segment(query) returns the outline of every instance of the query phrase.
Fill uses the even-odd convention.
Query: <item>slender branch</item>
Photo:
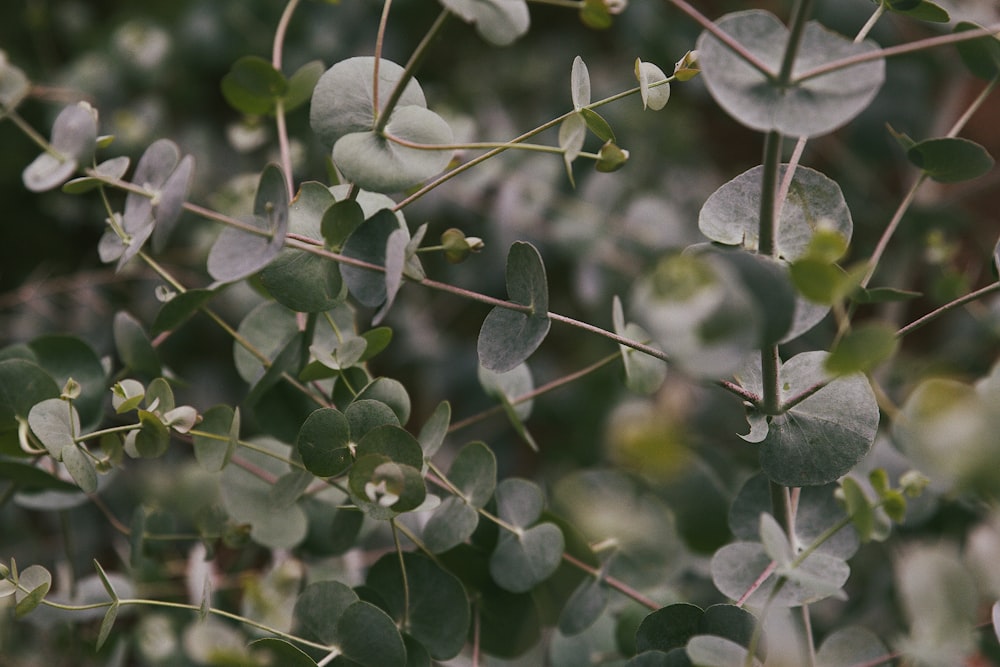
[[[385,33],[392,3],[392,0],[384,0],[383,7],[376,34],[373,68],[372,100],[373,104],[373,123],[377,123],[379,118],[379,104],[380,64],[382,57]],[[391,109],[387,109],[386,114],[391,113]]]
[[[769,79],[774,79],[775,73],[755,55],[734,38],[722,30],[712,21],[684,0],[667,0],[673,5],[691,18],[702,27],[748,64]]]
[[[285,112],[283,99],[278,99],[276,104],[275,115],[280,157],[289,196],[294,196],[294,186],[292,174],[292,164]],[[289,24],[300,0],[289,0],[280,18],[276,30],[272,50],[272,65],[279,73],[282,69],[282,52]]]
[[[794,64],[800,49],[806,23],[813,4],[812,0],[800,0],[794,4],[793,12],[790,22],[789,36],[784,52],[781,67],[777,80],[778,86],[785,86],[791,81]]]
[[[596,577],[600,576],[607,585],[646,607],[651,610],[655,611],[661,608],[660,604],[619,580],[613,577],[607,576],[602,576],[601,571],[586,564],[568,553],[563,553],[562,558],[567,562],[590,575]]]
[[[854,40],[855,45],[861,43],[874,28],[877,23],[884,14],[886,7],[886,3],[880,0],[875,10],[861,29],[856,36]]]
[[[991,36],[1000,32],[1000,24],[995,24],[989,27],[927,38],[904,44],[850,56],[821,65],[800,74],[792,80],[792,84],[798,84],[811,79],[867,62],[924,50],[940,46]]]
[[[957,136],[972,117],[985,102],[1000,82],[1000,75],[997,75],[987,84],[981,92],[954,124],[945,137],[953,138]]]
[[[956,299],[928,313],[899,329],[895,334],[898,339],[922,327],[946,313],[968,303],[975,301],[995,292],[1000,292],[1000,280]]]

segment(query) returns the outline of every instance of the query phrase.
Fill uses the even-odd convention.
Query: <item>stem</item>
[[[843,69],[867,62],[955,43],[991,36],[1000,31],[1000,24],[995,24],[989,27],[933,37],[905,44],[847,57],[821,65],[800,74],[791,82],[796,84]]]
[[[930,312],[901,328],[896,333],[896,337],[900,338],[931,322],[946,313],[958,307],[984,297],[995,292],[1000,292],[1000,280],[956,299]]]
[[[777,82],[779,86],[784,86],[790,83],[795,61],[801,44],[807,19],[811,11],[813,0],[799,0],[795,3],[790,23],[790,33],[787,41]]]
[[[373,130],[376,134],[380,134],[384,131],[393,110],[400,100],[407,85],[413,77],[417,68],[426,55],[433,40],[441,31],[450,13],[446,8],[436,19],[414,51],[404,68],[403,73],[389,97],[384,108],[380,111],[377,106],[373,106],[376,117]],[[373,84],[373,91],[377,89],[378,81],[377,77]]]
[[[875,26],[885,12],[885,2],[880,0],[879,5],[855,37],[854,42],[856,44],[861,43],[867,36]]]
[[[280,158],[287,186],[289,197],[294,196],[294,186],[292,176],[292,166],[288,134],[283,100],[279,99],[276,104],[275,112],[276,126],[278,138]],[[300,0],[289,0],[280,18],[276,29],[272,52],[272,66],[280,73],[282,68],[282,51],[289,24]]]
[[[760,216],[758,236],[758,252],[763,255],[774,257],[776,253],[775,239],[777,230],[776,209],[776,191],[780,166],[780,162],[782,138],[779,132],[770,131],[765,136],[761,190]]]
[[[380,62],[382,57],[385,33],[392,2],[392,0],[384,0],[383,4],[383,8],[377,30],[375,46],[373,70],[372,100],[373,102],[373,123],[378,123],[379,117],[379,104]],[[386,114],[391,113],[391,109],[387,109]]]
[[[984,88],[981,92],[954,124],[945,137],[952,138],[957,136],[971,118],[979,109],[1000,82],[1000,75],[993,78]]]
[[[673,5],[691,18],[743,60],[770,80],[775,76],[769,67],[731,36],[723,31],[713,22],[684,0],[667,0]]]
[[[563,560],[592,576],[599,577],[610,587],[622,593],[628,597],[651,610],[655,611],[661,608],[661,605],[626,584],[615,578],[601,575],[601,571],[590,566],[574,557],[568,553],[562,553]]]
[[[403,613],[401,621],[401,629],[405,630],[409,629],[410,590],[406,568],[398,532],[396,519],[392,519],[390,522],[396,552],[398,556],[402,580],[404,598]]]

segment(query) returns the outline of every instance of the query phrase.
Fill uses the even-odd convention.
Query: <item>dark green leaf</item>
[[[307,585],[297,599],[294,608],[294,614],[299,623],[316,638],[325,643],[336,645],[341,643],[343,639],[338,625],[341,617],[348,607],[359,600],[358,595],[349,587],[339,581],[321,581]]]
[[[624,345],[619,345],[625,371],[626,384],[629,389],[638,393],[651,394],[658,390],[662,385],[667,373],[667,366],[665,362],[649,355],[642,353]],[[650,338],[649,334],[637,324],[625,322],[624,316],[620,299],[617,295],[613,298],[612,319],[615,333],[640,343],[649,344]]]
[[[228,463],[238,444],[240,425],[240,419],[239,410],[226,405],[217,405],[203,413],[201,422],[198,426],[197,430],[216,437],[193,434],[193,445],[196,459],[208,472],[216,472],[223,469]]]
[[[978,144],[966,139],[955,137],[946,137],[924,140],[915,144],[907,152],[907,157],[915,165],[923,170],[931,179],[945,183],[954,183],[979,177],[990,171],[994,164],[994,160],[985,148]]]
[[[381,267],[385,266],[387,245],[390,234],[402,228],[399,220],[389,209],[383,209],[365,221],[345,242],[342,251],[344,255]],[[362,304],[371,307],[379,307],[387,298],[385,277],[383,272],[349,265],[342,265],[341,272],[351,294]]]
[[[886,287],[866,288],[859,288],[851,294],[851,299],[856,302],[864,304],[894,302],[912,300],[923,295],[918,292]]]
[[[71,379],[80,384],[82,391],[73,401],[79,413],[84,430],[96,427],[102,416],[107,389],[104,369],[97,354],[86,342],[73,336],[55,335],[46,335],[35,338],[28,346],[34,352],[37,363],[61,386]]]
[[[271,660],[278,661],[271,664],[279,664],[283,667],[316,667],[317,663],[305,653],[287,641],[272,637],[268,637],[251,641],[250,647],[261,650],[269,656]]]
[[[365,221],[364,212],[356,200],[346,199],[337,202],[327,209],[321,220],[321,234],[328,247],[339,250],[344,243]]]
[[[861,664],[875,664],[889,653],[888,649],[874,633],[866,628],[855,626],[849,626],[837,630],[825,638],[820,645],[816,655],[817,667],[848,667]]]
[[[509,298],[515,303],[528,307],[527,312],[496,307],[488,314],[479,334],[478,349],[480,364],[487,369],[499,372],[509,371],[522,362],[536,350],[547,334],[551,323],[548,317],[548,287],[544,266],[537,250],[530,244],[523,242],[515,242],[509,251],[506,267],[506,279]]]
[[[968,40],[961,42],[956,45],[964,65],[976,76],[989,81],[1000,75],[1000,40],[995,36],[988,35],[972,40]],[[979,29],[983,27],[969,22],[959,22],[954,29],[956,33]]]
[[[388,405],[395,414],[400,424],[404,425],[408,422],[411,411],[411,403],[408,392],[403,384],[391,378],[381,377],[375,379],[363,388],[355,397],[355,401],[368,400],[374,400]]]
[[[297,108],[309,100],[319,79],[324,72],[324,64],[318,60],[314,60],[303,65],[288,78],[288,84],[284,99],[284,111],[289,112]]]
[[[479,513],[462,498],[453,496],[445,499],[430,518],[424,528],[422,536],[424,543],[432,553],[440,553],[450,550],[470,538],[478,526],[479,520]]]
[[[164,304],[155,317],[150,333],[155,336],[167,331],[176,329],[210,300],[217,292],[210,289],[195,288],[176,295]]]
[[[351,436],[349,424],[344,414],[332,408],[324,408],[313,412],[301,427],[296,444],[297,450],[307,470],[319,477],[328,477],[340,475],[350,466],[352,459],[349,447]]]
[[[59,491],[68,492],[77,490],[76,486],[56,477],[45,471],[31,464],[14,461],[0,460],[0,480],[9,481],[16,485],[20,492],[51,491]]]
[[[403,553],[403,565],[406,570],[406,580],[401,574],[399,554],[391,553],[384,556],[370,568],[366,581],[367,585],[376,591],[385,603],[391,616],[398,621],[408,618],[407,632],[423,645],[435,660],[449,660],[457,655],[465,644],[470,624],[469,602],[465,589],[457,578],[426,557],[416,553]]]
[[[928,0],[921,0],[916,6],[905,10],[896,9],[891,6],[895,3],[890,3],[890,8],[897,13],[904,15],[917,20],[939,23],[947,23],[951,20],[947,11],[938,5]]]
[[[600,578],[587,576],[569,598],[560,615],[558,625],[560,632],[566,635],[576,635],[583,632],[593,625],[606,608],[609,596],[609,590]]]
[[[119,311],[114,318],[113,330],[115,343],[119,358],[126,368],[133,372],[153,377],[161,375],[162,371],[158,356],[141,323],[128,313],[124,311]]]
[[[599,114],[595,111],[589,108],[580,109],[580,114],[584,120],[588,128],[600,139],[604,142],[609,142],[614,143],[616,139],[614,132],[608,122]]]
[[[350,605],[343,613],[337,623],[341,649],[345,657],[364,667],[406,667],[406,650],[400,633],[390,617],[379,608],[367,602],[359,601]]]
[[[465,500],[476,509],[483,508],[492,496],[497,484],[497,463],[493,452],[484,444],[480,442],[472,442],[462,448],[452,463],[449,473],[449,479],[462,494]]]
[[[348,405],[344,412],[350,428],[350,436],[355,442],[359,441],[373,429],[378,427],[387,425],[400,426],[400,421],[391,407],[379,400],[362,398],[355,400]]]
[[[813,137],[828,133],[842,126],[866,108],[878,92],[884,79],[884,59],[873,60],[794,84],[795,77],[806,70],[850,56],[869,53],[879,48],[871,41],[857,44],[826,29],[816,22],[806,23],[790,86],[780,85],[776,79],[788,39],[788,28],[773,15],[761,9],[729,14],[716,21],[716,26],[733,37],[758,58],[771,72],[767,76],[747,63],[708,32],[703,32],[697,43],[698,58],[706,85],[716,102],[735,119],[754,130],[779,132],[785,135]]]
[[[583,24],[593,29],[607,29],[613,24],[613,20],[606,3],[602,0],[584,0],[579,12],[580,19]]]

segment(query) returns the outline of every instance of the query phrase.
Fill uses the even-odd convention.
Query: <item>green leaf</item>
[[[619,348],[622,355],[627,387],[631,390],[643,394],[651,394],[657,391],[662,385],[667,373],[667,366],[665,362],[649,355],[639,352],[627,346],[619,344]],[[613,299],[612,316],[614,332],[619,335],[649,345],[650,335],[637,324],[625,322],[624,315],[620,299],[617,295]],[[659,349],[657,345],[652,346]]]
[[[339,618],[337,623],[341,649],[344,657],[364,667],[406,667],[407,654],[402,638],[395,624],[387,614],[369,602],[359,601],[350,605]]]
[[[595,111],[589,108],[585,108],[579,111],[589,130],[604,142],[615,142],[615,137],[614,132],[606,120]]]
[[[25,420],[33,406],[49,398],[58,398],[60,394],[59,386],[48,373],[43,370],[33,361],[18,358],[0,359],[0,448],[12,452],[21,452],[18,442],[19,419]]]
[[[446,436],[451,417],[451,407],[449,402],[441,401],[427,420],[419,433],[418,440],[424,451],[424,456],[429,459],[435,455],[442,445]]]
[[[202,420],[198,427],[198,431],[217,436],[213,437],[196,434],[192,435],[195,457],[204,469],[210,472],[217,472],[223,469],[227,465],[238,445],[240,425],[240,411],[227,405],[217,405],[207,410],[202,416]]]
[[[593,29],[608,29],[613,23],[612,16],[605,1],[603,0],[584,0],[583,4],[580,6],[579,15],[581,22],[586,26]]]
[[[735,642],[720,637],[708,635],[702,635],[691,638],[686,647],[686,651],[692,662],[700,667],[731,667],[735,665],[749,665],[753,667],[759,667],[763,664],[757,658],[747,663],[748,649]]]
[[[534,383],[529,367],[523,362],[509,370],[501,373],[480,366],[478,370],[478,379],[484,391],[489,395],[510,403],[514,415],[519,421],[526,419],[530,416],[533,405],[533,400],[522,401],[516,405],[512,405],[514,400],[528,394],[534,390]]]
[[[21,493],[27,492],[48,491],[68,492],[76,491],[77,487],[31,464],[5,460],[0,460],[0,480],[12,482]]]
[[[94,168],[94,172],[105,178],[112,179],[122,179],[127,171],[131,160],[126,156],[119,156],[102,162]],[[62,191],[68,194],[82,194],[97,188],[104,182],[101,178],[86,176],[71,179],[63,186]]]
[[[651,63],[644,62],[637,58],[635,62],[635,74],[640,86],[640,93],[644,109],[660,110],[667,105],[670,95],[670,84],[666,83],[667,77],[659,67]]]
[[[733,542],[716,551],[711,562],[712,579],[718,590],[731,599],[740,599],[759,584],[747,600],[747,604],[754,606],[763,604],[772,594],[779,576],[784,576],[787,580],[772,600],[775,605],[791,607],[810,603],[840,594],[841,588],[849,578],[850,568],[842,558],[819,551],[812,552],[801,564],[794,568],[790,566],[776,568],[760,585],[759,578],[771,565],[772,559],[760,542]]]
[[[773,482],[788,486],[809,486],[825,484],[836,480],[856,465],[870,450],[878,426],[879,412],[874,393],[865,377],[859,373],[832,380],[824,370],[827,354],[823,352],[806,352],[791,358],[779,369],[780,398],[782,403],[821,384],[826,385],[785,412],[772,418],[767,436],[760,445],[760,459],[763,470]],[[763,391],[758,370],[748,368],[739,379],[746,389],[759,395]]]
[[[294,606],[294,616],[305,629],[319,641],[333,645],[339,645],[343,639],[341,630],[338,626],[340,619],[348,607],[359,601],[358,595],[348,586],[338,581],[327,580],[309,584],[299,595]]]
[[[927,174],[933,180],[944,183],[953,183],[973,179],[988,173],[994,165],[994,160],[985,148],[978,144],[966,139],[955,137],[946,137],[925,140],[915,143],[907,152],[908,159]]]
[[[310,100],[316,85],[325,70],[322,61],[314,60],[303,65],[288,78],[288,84],[284,99],[284,112],[290,112]]]
[[[328,259],[302,250],[286,248],[261,272],[260,277],[263,284],[275,299],[292,310],[303,312],[320,312],[331,309],[345,298],[339,264]],[[321,228],[326,217],[334,208],[346,205],[359,209],[357,202],[350,200],[346,202],[335,203],[334,197],[326,187],[316,182],[308,182],[303,184],[289,207],[289,232],[317,239],[321,237]]]
[[[882,641],[872,632],[866,628],[855,626],[849,626],[838,629],[826,637],[820,645],[816,655],[817,667],[848,667],[861,664],[872,664],[886,656],[890,652]]]
[[[470,611],[467,593],[458,578],[421,554],[413,553],[402,553],[405,580],[400,567],[400,556],[394,552],[381,557],[371,568],[366,578],[366,585],[376,591],[386,606],[386,611],[397,621],[407,620],[406,631],[426,648],[428,653],[436,660],[449,660],[457,656],[465,644],[470,624]]]
[[[272,163],[265,168],[261,175],[254,203],[254,216],[244,223],[249,227],[257,229],[261,233],[254,233],[235,227],[227,226],[213,244],[208,257],[208,271],[217,282],[234,282],[250,276],[269,264],[281,251],[288,226],[288,195],[286,182],[280,167]]]
[[[276,549],[291,548],[299,544],[306,537],[307,523],[304,512],[299,504],[283,507],[274,506],[271,493],[272,483],[239,466],[231,465],[222,469],[220,481],[222,503],[228,514],[235,522],[250,525],[250,538],[259,544]],[[270,479],[277,479],[291,470],[290,466],[275,456],[287,459],[291,453],[291,448],[274,440],[258,438],[252,441],[257,448],[241,450],[241,456],[246,462],[268,474]]]
[[[483,508],[493,495],[497,485],[497,463],[496,458],[491,449],[481,442],[473,442],[464,446],[453,461],[449,471],[449,479],[462,494],[465,501],[473,507],[477,509]]]
[[[890,11],[904,15],[917,20],[939,23],[947,23],[951,20],[947,11],[938,5],[928,0],[921,0],[916,5],[911,8],[905,9],[896,9],[894,5],[903,4],[890,2],[889,5]]]
[[[309,656],[288,641],[272,637],[268,637],[251,641],[249,647],[258,648],[267,654],[273,662],[269,664],[279,664],[285,667],[316,667],[317,663]]]
[[[899,343],[894,328],[882,323],[866,323],[852,329],[839,340],[832,350],[824,365],[825,370],[835,376],[846,375],[859,371],[868,372],[895,354]]]
[[[725,604],[713,605],[704,610],[691,604],[675,603],[662,608],[645,617],[636,632],[636,650],[641,653],[649,651],[658,651],[668,654],[683,649],[693,637],[700,635],[724,638],[743,647],[748,647],[758,620],[751,613],[740,607]],[[762,637],[758,644],[758,656],[763,659],[766,653],[766,640]],[[688,664],[667,660],[666,665]]]
[[[102,620],[96,642],[96,650],[100,650],[108,638],[116,620],[119,608],[119,604],[116,599],[108,608]]]
[[[400,421],[390,406],[383,402],[375,399],[361,399],[354,401],[348,405],[344,412],[349,425],[351,439],[356,442],[360,440],[372,430],[378,427],[386,425],[400,426]]]
[[[341,138],[352,133],[371,131],[376,114],[373,101],[373,82],[375,59],[371,57],[354,57],[336,63],[321,76],[314,89],[310,111],[310,123],[313,131],[325,145],[332,147]],[[379,98],[381,106],[378,113],[381,113],[393,90],[403,77],[404,68],[391,61],[383,59],[379,61],[378,76]],[[415,79],[409,79],[397,105],[426,107],[426,101],[422,90]]]
[[[426,523],[422,536],[423,542],[432,553],[442,553],[450,550],[470,538],[478,526],[479,520],[479,515],[475,508],[471,507],[463,498],[453,496],[445,499]]]
[[[850,121],[869,105],[884,81],[884,59],[873,60],[802,81],[794,80],[805,71],[846,57],[870,53],[879,47],[871,41],[857,44],[828,30],[816,22],[806,23],[792,75],[792,85],[780,86],[776,79],[788,40],[788,29],[777,17],[763,10],[749,10],[729,14],[716,21],[716,26],[731,36],[769,68],[769,76],[759,72],[706,31],[699,38],[696,47],[706,86],[717,103],[738,122],[757,131],[777,131],[785,135],[814,137],[831,132]]]
[[[115,316],[113,326],[115,345],[120,359],[126,368],[136,373],[154,377],[162,374],[162,368],[157,354],[141,323],[128,313],[120,310]]]
[[[14,593],[15,601],[15,616],[20,619],[30,613],[40,605],[50,590],[52,581],[52,577],[49,571],[41,565],[32,565],[19,573],[17,580],[19,587]]]
[[[382,267],[386,265],[386,254],[389,237],[396,231],[402,229],[399,219],[389,209],[382,209],[368,219],[352,233],[343,246],[343,255]],[[386,277],[383,272],[343,264],[341,271],[344,280],[352,296],[364,305],[373,308],[382,305],[387,299]]]
[[[793,261],[806,255],[816,233],[838,233],[845,243],[850,243],[853,227],[851,215],[838,184],[818,171],[799,166],[795,171],[778,220],[774,243],[777,255],[785,260]],[[741,174],[716,190],[706,201],[699,214],[699,229],[710,239],[724,244],[742,246],[749,251],[757,251],[758,245],[760,198],[763,167],[757,166]],[[783,179],[788,165],[781,165],[778,177]]]
[[[530,22],[530,17],[526,0],[442,0],[442,4],[460,17],[466,22],[475,24],[476,29],[482,38],[495,45],[502,46],[508,45],[527,32]]]
[[[127,434],[124,449],[132,458],[157,458],[165,454],[169,446],[170,438],[170,431],[163,423],[159,415],[149,411],[140,409],[136,412],[140,421],[140,428],[131,431]]]
[[[324,214],[321,221],[321,233],[328,247],[335,249],[339,249],[355,230],[359,228],[365,221],[365,215],[359,203],[353,199],[346,199],[333,204]]]
[[[576,635],[582,633],[593,625],[604,611],[607,606],[609,595],[609,589],[600,578],[587,576],[574,591],[566,603],[559,617],[558,628],[565,635]]]
[[[400,424],[405,425],[409,420],[411,409],[411,402],[407,391],[404,385],[398,381],[390,378],[380,377],[375,379],[363,388],[355,397],[355,401],[368,400],[374,400],[388,405],[395,414]]]
[[[450,162],[453,150],[449,148],[434,149],[434,145],[451,145],[454,139],[451,128],[443,118],[423,106],[411,105],[397,107],[392,114],[382,136],[370,130],[348,134],[338,139],[333,149],[333,162],[352,183],[372,192],[389,193],[408,189],[441,172]],[[393,140],[392,138],[427,147],[415,148]]]
[[[54,121],[50,143],[53,153],[44,152],[25,168],[21,176],[26,188],[33,192],[42,192],[53,189],[63,184],[80,166],[89,162],[96,147],[97,131],[97,113],[87,102],[79,102],[63,109]]]
[[[616,171],[625,165],[630,155],[629,151],[622,149],[613,142],[609,140],[600,149],[598,155],[598,159],[595,165],[596,170],[603,173],[608,173]]]
[[[964,64],[975,76],[990,81],[1000,74],[1000,40],[995,36],[988,35],[977,39],[959,42],[956,46]],[[963,32],[982,28],[982,26],[968,22],[959,22],[954,28],[955,33]]]
[[[164,332],[176,329],[201,308],[216,294],[216,290],[200,288],[196,288],[177,294],[164,304],[157,314],[151,327],[150,333],[154,336]]]
[[[489,313],[482,326],[478,341],[478,354],[481,366],[499,373],[511,370],[530,356],[542,342],[547,334],[551,323],[548,317],[548,288],[544,265],[537,249],[529,243],[515,242],[509,251],[506,267],[506,283],[510,300],[529,309],[525,312],[496,307]]]
[[[87,493],[96,493],[98,485],[97,472],[93,461],[78,445],[72,444],[63,448],[60,458],[73,479],[82,490]]]
[[[871,540],[875,531],[875,513],[874,508],[863,490],[856,480],[848,475],[841,480],[841,487],[848,513],[861,541],[866,542]]]
[[[44,400],[32,407],[28,414],[28,423],[37,438],[45,447],[53,458],[60,461],[66,447],[75,447],[75,438],[80,432],[80,426],[79,417],[75,408],[68,402],[61,399],[54,398]]]
[[[522,479],[508,478],[497,486],[496,493],[497,511],[501,519],[519,529],[517,533],[502,531],[490,559],[490,573],[493,579],[501,588],[513,592],[527,592],[553,574],[561,561],[564,545],[562,531],[553,523],[542,523],[526,529],[540,517],[544,502],[541,491],[535,484]]]
[[[257,56],[244,56],[237,60],[221,81],[221,90],[226,101],[235,109],[246,114],[257,115],[274,113],[276,102],[288,92],[288,83],[283,75],[273,67],[270,62]]]
[[[79,413],[84,431],[96,426],[102,417],[107,388],[104,368],[96,352],[84,341],[74,336],[50,334],[37,337],[29,343],[29,347],[34,354],[37,362],[58,384],[64,385],[71,380],[81,385],[81,394],[73,399],[73,403]]]
[[[286,348],[298,333],[295,313],[275,302],[264,302],[252,309],[239,324],[237,331],[240,337],[271,362],[275,361],[282,350]],[[234,365],[242,380],[252,384],[260,380],[266,370],[261,361],[238,342],[234,342]]]
[[[301,426],[296,444],[297,450],[307,470],[319,477],[329,477],[341,475],[351,464],[353,459],[349,447],[351,436],[348,421],[344,414],[332,408],[322,408],[312,413]]]
[[[591,105],[591,83],[588,69],[584,61],[580,56],[576,56],[572,64],[571,81],[571,97],[573,106],[576,111],[580,111],[583,107]]]

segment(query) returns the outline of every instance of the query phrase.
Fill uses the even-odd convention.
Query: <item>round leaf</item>
[[[560,632],[566,635],[575,635],[583,632],[593,625],[606,608],[609,596],[609,591],[607,587],[599,578],[591,577],[586,577],[573,593],[567,601],[560,615],[558,625]]]
[[[223,469],[228,463],[238,444],[240,421],[239,410],[226,405],[219,405],[211,408],[202,415],[202,420],[197,430],[217,437],[210,437],[196,434],[192,436],[195,456],[199,463],[209,472],[216,472]]]
[[[350,439],[350,427],[344,414],[332,408],[323,408],[312,413],[303,424],[299,432],[296,447],[304,465],[308,471],[319,477],[328,477],[340,475],[350,466],[352,459],[349,447]]]
[[[542,523],[517,534],[502,532],[490,560],[490,572],[493,579],[501,588],[515,593],[529,591],[552,575],[561,563],[564,546],[563,532],[553,523]]]
[[[273,113],[277,100],[284,96],[288,88],[288,83],[283,75],[273,67],[269,61],[257,56],[244,56],[237,60],[227,74],[222,78],[221,87],[223,95],[228,103],[235,109],[244,113],[257,115]]]
[[[51,588],[52,576],[47,569],[39,565],[31,565],[20,573],[18,579],[19,588],[14,592],[15,600],[15,613],[18,618],[25,616],[40,605]]]
[[[872,632],[866,628],[855,626],[849,626],[840,629],[825,638],[819,647],[816,656],[817,667],[848,667],[859,664],[874,663],[880,658],[884,658],[889,651],[879,638]]]
[[[363,601],[359,601],[350,605],[341,616],[337,624],[341,650],[345,657],[363,667],[406,667],[407,655],[403,640],[395,624],[387,614],[372,604]]]
[[[445,145],[453,143],[453,135],[450,127],[440,116],[422,106],[411,105],[395,108],[385,129],[385,133],[404,142],[426,146],[428,148],[412,148],[369,130],[348,134],[338,139],[333,149],[332,160],[349,181],[369,191],[387,193],[405,190],[441,172],[451,160],[453,149],[434,149],[433,145]]]
[[[475,531],[479,522],[479,513],[462,498],[452,496],[444,500],[425,525],[422,536],[424,543],[432,553],[440,553],[450,550],[468,539]]]
[[[973,179],[988,173],[994,165],[994,160],[983,146],[966,139],[955,137],[946,137],[925,140],[914,144],[907,152],[908,159],[927,174],[933,180],[945,183],[953,183]]]
[[[708,90],[719,105],[737,121],[757,131],[777,131],[785,135],[813,137],[831,132],[847,123],[868,106],[878,92],[884,79],[884,60],[878,59],[798,82],[796,77],[813,68],[850,56],[872,52],[878,48],[872,41],[856,44],[812,21],[806,24],[792,75],[792,86],[780,86],[776,80],[788,39],[788,29],[773,15],[761,9],[729,14],[716,21],[717,27],[737,40],[769,69],[769,75],[765,75],[747,63],[708,32],[702,33],[697,42],[698,59]]]
[[[45,400],[33,406],[28,415],[28,423],[34,433],[46,448],[53,458],[60,460],[64,450],[68,447],[75,447],[75,436],[80,433],[80,426],[79,417],[75,408],[69,402],[56,398]]]
[[[346,256],[379,266],[385,266],[387,247],[390,236],[396,231],[403,228],[399,220],[389,209],[382,209],[369,218],[353,232],[344,244],[342,253]],[[385,275],[381,272],[345,264],[340,268],[345,282],[352,296],[365,306],[377,307],[386,301],[387,296]]]
[[[41,153],[23,172],[22,177],[25,187],[34,192],[43,192],[59,186],[75,172],[78,166],[89,161],[96,146],[97,130],[97,116],[95,110],[85,101],[63,108],[54,123],[50,142],[55,155],[49,152]]]
[[[443,5],[469,23],[474,23],[479,34],[486,40],[498,46],[508,45],[526,32],[531,22],[526,0],[442,0]]]
[[[670,84],[666,82],[667,76],[659,67],[651,63],[643,62],[637,58],[635,62],[635,74],[640,86],[640,93],[644,109],[660,110],[667,104],[670,94]]]
[[[398,381],[390,378],[380,377],[375,379],[363,388],[355,397],[355,401],[372,400],[380,402],[389,406],[395,414],[399,423],[405,425],[409,420],[411,409],[411,401],[404,385]]]
[[[489,313],[482,326],[478,341],[478,353],[481,366],[500,373],[511,370],[530,356],[542,342],[547,334],[551,323],[548,317],[548,288],[544,265],[536,248],[528,243],[515,241],[508,254],[506,269],[506,279],[508,294],[512,302],[530,307],[527,313],[497,306]]]

